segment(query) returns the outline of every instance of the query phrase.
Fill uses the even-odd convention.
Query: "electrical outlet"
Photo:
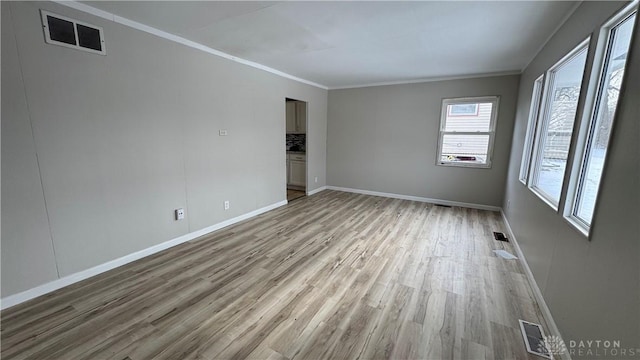
[[[219,130],[219,136],[227,136],[228,134],[227,130],[225,129],[223,130]]]
[[[228,201],[224,201],[224,210],[228,210],[230,207],[230,202]]]
[[[318,178],[317,175],[314,179],[314,182],[317,183],[318,182]]]
[[[507,209],[510,209],[511,205],[511,200],[508,200],[507,203]]]
[[[185,213],[183,208],[180,208],[175,210],[175,220],[183,220],[185,216]]]

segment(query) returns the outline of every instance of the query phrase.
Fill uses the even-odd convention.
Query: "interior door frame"
[[[309,195],[310,172],[309,159],[310,148],[309,145],[310,122],[309,118],[310,110],[310,101],[296,97],[290,96],[285,96],[285,153],[286,155],[286,133],[287,135],[286,126],[287,126],[286,119],[286,105],[287,99],[304,102],[306,104],[305,111],[305,195]],[[286,177],[285,178],[285,188],[287,188]],[[286,163],[285,166],[286,169]]]

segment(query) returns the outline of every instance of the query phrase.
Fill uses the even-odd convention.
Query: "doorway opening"
[[[289,98],[285,98],[286,112],[286,177],[287,201],[291,201],[306,196],[307,182],[307,144],[306,140],[307,130],[307,102]]]

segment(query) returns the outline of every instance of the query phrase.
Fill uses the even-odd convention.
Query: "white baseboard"
[[[558,336],[562,338],[561,334],[553,318],[550,310],[546,303],[541,291],[537,284],[537,283],[522,251],[518,243],[514,233],[504,212],[501,208],[500,212],[508,232],[508,237],[512,243],[519,259],[523,267],[527,278],[543,316],[549,328],[548,331],[550,336]],[[559,357],[564,360],[572,360],[567,350],[566,352],[560,355],[556,355],[554,356]]]
[[[327,190],[327,186],[323,186],[318,188],[307,192],[307,196],[310,196],[325,190]]]
[[[500,211],[501,207],[480,204],[468,203],[437,199],[413,196],[365,190],[332,186],[326,186],[326,189],[347,192],[392,198],[422,202],[437,204],[442,205],[462,207],[493,211]]]
[[[25,291],[9,296],[0,300],[0,309],[6,309],[45,294],[83,280],[126,264],[186,242],[220,229],[261,214],[287,204],[287,200],[284,200],[216,224],[181,236],[159,244],[124,256],[96,266],[61,278]]]

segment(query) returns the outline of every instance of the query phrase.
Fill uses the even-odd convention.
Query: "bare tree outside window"
[[[602,76],[600,82],[601,86],[597,95],[594,115],[591,121],[578,184],[578,188],[572,215],[588,227],[591,223],[595,206],[598,190],[603,171],[606,154],[610,139],[611,132],[624,75],[627,56],[636,15],[634,13],[611,28],[607,48]]]
[[[571,141],[572,133],[576,115],[587,54],[587,42],[584,42],[569,55],[550,70],[547,77],[550,83],[546,101],[547,105],[541,119],[537,150],[537,155],[533,170],[533,176],[532,187],[543,197],[556,206],[559,202]]]

